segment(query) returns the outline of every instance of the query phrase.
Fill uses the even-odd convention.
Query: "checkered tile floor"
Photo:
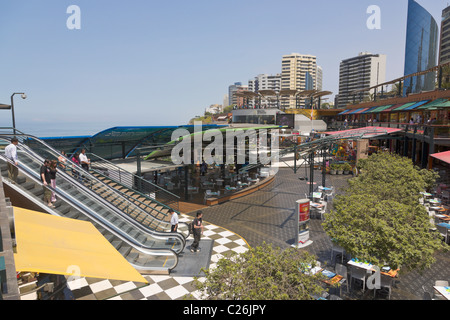
[[[194,285],[194,277],[176,277],[168,275],[146,275],[145,277],[149,282],[149,284],[111,280],[84,278],[68,281],[68,286],[77,300],[168,300],[199,299],[199,294]],[[218,260],[230,252],[242,253],[248,250],[248,245],[245,240],[238,235],[223,228],[204,221],[204,233],[201,240],[209,239],[214,240],[211,257],[210,269],[213,269]],[[192,218],[181,213],[180,218],[180,222],[190,222]],[[186,252],[190,248],[185,248]]]

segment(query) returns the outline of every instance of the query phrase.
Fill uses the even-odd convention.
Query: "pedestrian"
[[[84,149],[82,149],[80,154],[79,157],[79,161],[81,164],[82,168],[86,170],[87,171],[89,171],[90,159],[88,159],[85,153],[86,153],[86,150]]]
[[[170,219],[171,227],[171,232],[177,232],[178,226],[178,214],[172,209],[170,209],[169,212],[171,215],[171,221]]]
[[[205,175],[207,171],[207,165],[205,161],[206,160],[203,160],[201,165],[200,167],[200,171],[202,176],[206,176]]]
[[[82,182],[80,173],[78,172],[78,168],[76,167],[75,166],[72,170],[72,175],[73,173],[74,178],[78,179],[81,183]],[[72,162],[76,164],[78,166],[80,166],[79,155],[78,153],[75,153],[72,158]]]
[[[64,171],[66,168],[66,166],[67,156],[65,152],[66,151],[61,151],[61,155],[58,158],[59,165]]]
[[[56,175],[58,170],[57,168],[57,164],[58,164],[56,160],[52,160],[50,163],[50,169],[51,187],[53,188],[52,193],[51,201],[52,203],[56,202],[56,194],[54,190],[56,190]]]
[[[50,160],[46,159],[40,169],[40,174],[41,180],[43,184],[44,198],[44,202],[47,202],[48,207],[53,207],[53,205],[51,201],[52,193],[48,186],[51,185],[50,164]]]
[[[194,240],[191,246],[190,252],[198,252],[199,250],[199,244],[202,233],[203,235],[203,231],[202,216],[203,216],[202,211],[198,211],[194,220],[193,223],[194,230],[193,233]]]
[[[18,162],[17,151],[18,139],[14,137],[14,138],[11,139],[11,143],[5,149],[5,157],[11,161],[12,163],[8,162],[7,164],[8,168],[8,176],[10,180],[14,183],[16,183],[18,174]]]

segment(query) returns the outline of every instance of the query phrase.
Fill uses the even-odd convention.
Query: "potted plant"
[[[343,164],[339,164],[338,166],[337,164],[337,173],[338,175],[342,175],[343,173]]]
[[[352,166],[348,163],[346,163],[342,165],[343,169],[343,173],[347,175],[351,172],[352,172]]]
[[[332,175],[336,175],[337,167],[337,165],[335,164],[331,164],[330,167],[330,174]]]

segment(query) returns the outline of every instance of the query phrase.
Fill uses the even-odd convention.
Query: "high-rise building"
[[[323,70],[321,66],[317,66],[317,71],[316,76],[317,80],[316,81],[316,90],[321,91],[323,90]]]
[[[344,108],[355,101],[367,99],[374,93],[374,90],[361,92],[356,95],[352,93],[357,90],[366,89],[385,82],[386,76],[386,55],[380,54],[374,54],[367,52],[361,52],[358,56],[340,61],[340,66],[339,83],[338,108]]]
[[[435,20],[431,14],[414,0],[409,0],[408,5],[407,30],[406,38],[405,61],[404,76],[427,70],[436,66],[437,62],[438,30],[438,26]],[[426,74],[405,79],[403,90],[404,95],[411,93],[419,93],[423,91],[431,91],[435,89],[436,77],[436,72],[431,72]]]
[[[239,101],[238,102],[238,98],[235,94],[236,92],[241,91],[243,90],[243,86],[241,82],[235,82],[234,84],[229,86],[228,99],[230,100],[228,101],[229,105],[237,105]],[[244,87],[247,88],[247,86]]]
[[[253,79],[248,81],[248,90],[257,93],[263,90],[271,90],[279,93],[281,86],[281,74],[272,75],[264,74],[260,74]],[[277,103],[276,99],[261,99],[261,106],[265,108],[273,108],[277,107]],[[253,106],[259,102],[252,100],[249,106]]]
[[[442,64],[450,62],[450,6],[449,6],[443,10],[442,13],[441,29],[440,38],[439,64]]]
[[[288,90],[305,91],[308,84],[311,88],[311,78],[313,83],[312,88],[317,88],[317,60],[316,56],[310,55],[302,55],[298,53],[292,53],[292,54],[282,56],[282,62],[281,85],[281,90]],[[286,96],[281,98],[281,108],[296,108],[296,102],[295,98]],[[305,100],[303,97],[299,102],[301,107],[305,107]]]

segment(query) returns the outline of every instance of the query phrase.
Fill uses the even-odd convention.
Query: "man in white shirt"
[[[8,162],[8,176],[10,180],[14,183],[17,181],[18,171],[18,163],[17,150],[18,140],[17,138],[13,138],[10,145],[8,145],[5,149],[5,157],[14,163],[14,164]]]
[[[171,215],[171,221],[170,219],[171,227],[171,232],[177,232],[178,224],[178,215],[174,210],[170,209],[169,212]]]
[[[80,154],[79,157],[80,162],[82,167],[87,171],[89,171],[89,169],[90,159],[88,159],[85,153],[87,151],[84,149],[82,149]]]

